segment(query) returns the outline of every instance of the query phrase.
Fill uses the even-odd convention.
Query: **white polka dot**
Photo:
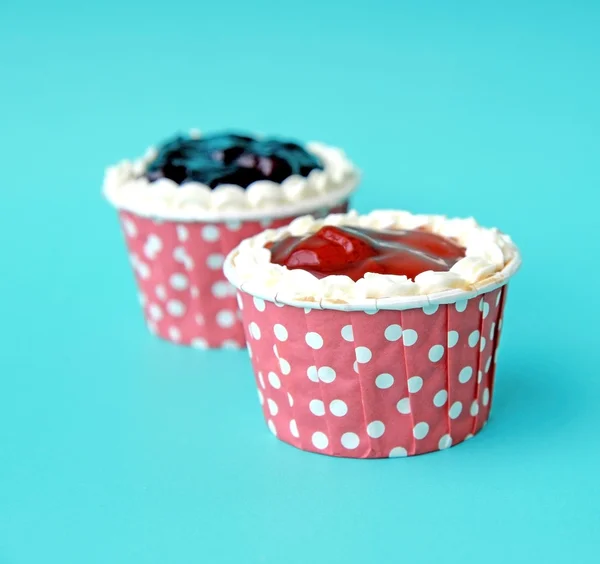
[[[176,247],[173,252],[173,257],[176,262],[182,263],[187,270],[193,270],[194,263],[190,256],[186,252],[185,248],[181,247]]]
[[[460,300],[456,302],[455,307],[456,311],[459,312],[463,312],[466,310],[467,304],[467,300]]]
[[[274,327],[274,333],[276,338],[280,341],[286,341],[288,338],[288,332],[286,328],[282,325],[280,324],[275,324]]]
[[[290,422],[290,432],[295,438],[299,438],[299,434],[296,421],[293,418]]]
[[[218,325],[222,328],[228,328],[233,326],[235,322],[235,317],[234,313],[228,310],[222,310],[217,313],[216,320]]]
[[[342,328],[341,333],[342,337],[345,341],[352,342],[354,341],[354,338],[352,325],[347,325]]]
[[[279,358],[279,363],[281,371],[284,375],[289,375],[291,371],[291,367],[288,361],[282,358]]]
[[[502,330],[503,320],[501,317],[498,322],[498,330],[500,331]]]
[[[446,403],[448,396],[448,392],[445,390],[440,390],[434,395],[433,402],[436,407],[442,407]]]
[[[327,366],[323,366],[318,369],[318,376],[321,381],[325,383],[330,383],[334,381],[336,377],[336,371],[332,368]]]
[[[477,401],[475,399],[471,405],[470,412],[471,416],[476,416],[479,412],[479,405]]]
[[[494,321],[491,326],[489,336],[491,341],[492,340],[493,340],[495,335],[496,325],[496,324]]]
[[[246,347],[248,354],[250,358],[253,358],[253,353],[252,348],[250,344],[251,343],[246,343]]]
[[[470,366],[466,366],[459,372],[458,379],[460,383],[467,383],[471,378],[473,374],[473,370]]]
[[[293,407],[294,403],[294,402],[293,398],[289,392],[287,394],[288,400],[290,407]]]
[[[319,380],[317,368],[316,366],[309,366],[307,370],[307,375],[310,380],[314,382],[318,382]]]
[[[259,222],[262,228],[263,227],[265,229],[272,225],[272,223],[273,223],[271,219],[263,219]]]
[[[138,296],[139,302],[141,306],[145,306],[147,302],[147,298],[145,294],[143,293],[139,293]]]
[[[160,321],[163,317],[163,313],[161,307],[156,304],[150,304],[149,309],[148,307],[149,314],[152,319],[156,321]]]
[[[280,358],[279,355],[278,349],[276,344],[274,345],[273,346],[273,350],[274,354],[278,359]]]
[[[308,332],[305,337],[305,340],[309,347],[313,349],[317,350],[323,347],[323,339],[319,333],[313,332]]]
[[[272,420],[268,420],[267,425],[268,423],[268,427],[273,434],[273,435],[277,436],[277,433],[276,428]]]
[[[482,336],[480,342],[480,352],[483,352],[484,348],[485,349],[487,341],[486,341],[485,337]]]
[[[169,314],[175,317],[182,317],[185,313],[186,309],[183,303],[178,300],[170,300],[167,304],[166,308]]]
[[[163,248],[162,240],[158,236],[154,234],[150,234],[147,239],[143,250],[145,257],[151,260],[154,260]]]
[[[269,411],[272,416],[278,415],[277,414],[279,410],[277,405],[275,401],[269,398],[267,401]]]
[[[343,400],[335,399],[330,402],[329,408],[331,412],[334,416],[341,417],[345,416],[347,414],[348,410],[347,404]]]
[[[203,315],[201,314],[196,314],[195,319],[196,323],[199,325],[204,325],[205,321]]]
[[[403,342],[405,346],[410,346],[414,345],[417,341],[418,337],[418,335],[416,331],[412,329],[404,329],[402,333]]]
[[[488,405],[490,397],[490,393],[488,388],[485,388],[483,392],[482,401],[483,405],[486,406]]]
[[[477,383],[480,384],[483,378],[483,372],[480,370],[478,370],[478,372]]]
[[[358,363],[359,362],[355,361],[353,363],[353,370],[357,373],[359,373]]]
[[[328,437],[322,432],[315,432],[312,436],[312,443],[314,447],[320,450],[323,450],[327,448],[329,443]]]
[[[256,391],[258,392],[258,397],[259,399],[260,405],[263,405],[264,401],[264,397],[260,389]]]
[[[394,383],[394,379],[392,375],[388,373],[382,373],[376,377],[375,384],[378,388],[383,389],[387,389],[391,387]]]
[[[496,296],[496,306],[499,306],[500,300],[501,298],[502,292],[503,291],[499,290]]]
[[[389,453],[389,458],[401,457],[405,457],[409,455],[408,454],[407,450],[403,447],[394,447]]]
[[[241,228],[242,222],[238,220],[231,220],[226,222],[226,226],[228,230],[233,231],[237,231]]]
[[[170,337],[173,341],[179,341],[181,338],[181,334],[180,330],[176,327],[170,327],[168,332]]]
[[[482,311],[484,320],[488,316],[490,308],[489,304],[487,302],[483,302]]]
[[[444,353],[444,347],[441,345],[435,345],[430,348],[428,355],[431,362],[438,362],[443,357]]]
[[[452,439],[450,435],[448,434],[444,434],[440,439],[438,443],[438,447],[441,451],[442,450],[449,448],[452,444]]]
[[[251,335],[254,339],[259,340],[261,337],[261,333],[260,329],[256,323],[252,321],[249,325],[249,331]]]
[[[266,308],[266,305],[264,300],[260,298],[256,297],[253,298],[254,305],[257,310],[261,312],[264,312]]]
[[[456,419],[461,414],[462,410],[462,403],[459,401],[455,401],[452,405],[449,410],[449,417],[452,419]]]
[[[190,289],[190,291],[192,298],[197,298],[199,295],[199,291],[197,287],[196,286],[192,286]]]
[[[387,340],[392,342],[396,341],[400,339],[402,335],[402,329],[400,325],[396,324],[392,324],[387,327],[384,332],[384,335]]]
[[[264,379],[262,372],[259,371],[257,375],[260,385],[263,389],[265,388],[265,384]]]
[[[400,400],[399,400],[396,407],[397,407],[398,412],[402,414],[407,414],[411,413],[410,399],[408,398],[404,398]]]
[[[146,280],[150,277],[151,273],[150,268],[146,263],[140,262],[139,262],[136,269],[139,275],[142,279]]]
[[[239,349],[243,347],[236,341],[231,339],[227,339],[222,342],[222,347],[225,349]]]
[[[420,422],[415,425],[413,429],[413,436],[418,440],[422,439],[426,437],[429,431],[429,427],[428,423],[424,422]]]
[[[365,314],[370,315],[374,315],[380,311],[376,308],[372,308],[372,306],[368,307],[363,310]]]
[[[439,305],[437,304],[428,304],[422,308],[423,312],[427,315],[432,315],[438,311]]]
[[[323,416],[325,413],[325,409],[323,401],[322,401],[318,399],[314,399],[309,402],[309,409],[314,415],[319,416]]]
[[[312,310],[311,308],[304,308],[304,312],[307,316]]]
[[[202,237],[205,241],[210,242],[216,242],[219,238],[219,232],[218,228],[213,225],[205,225],[202,229]]]
[[[360,346],[355,349],[356,359],[357,362],[362,364],[367,363],[371,360],[372,356],[371,350],[364,346]]]
[[[208,268],[212,270],[220,270],[224,263],[224,259],[225,257],[221,254],[215,253],[208,255],[206,263]]]
[[[152,334],[156,334],[157,332],[157,326],[155,322],[150,320],[147,321],[147,326],[149,330]]]
[[[353,449],[357,448],[360,442],[358,435],[352,432],[347,432],[342,435],[341,439],[341,443],[343,447],[349,450],[353,450]]]
[[[185,242],[188,238],[189,234],[187,229],[185,226],[181,225],[177,225],[176,230],[177,232],[177,236],[180,242]]]
[[[367,433],[370,437],[375,439],[380,437],[384,434],[385,430],[385,426],[383,422],[379,421],[373,421],[367,425]]]
[[[408,389],[410,393],[417,393],[422,388],[423,384],[423,379],[419,376],[414,376],[410,378],[409,378],[407,382],[408,386]]]
[[[273,372],[269,372],[268,374],[268,378],[269,382],[273,388],[278,389],[280,389],[281,385],[281,382],[278,375],[277,374]]]
[[[208,344],[206,340],[202,338],[193,338],[190,343],[193,348],[202,349],[206,349],[208,348]]]
[[[128,219],[124,219],[123,226],[126,233],[128,237],[135,237],[137,234],[137,228],[135,224],[132,220]]]
[[[222,281],[216,281],[212,286],[211,292],[214,297],[219,299],[227,297],[232,292],[232,288],[228,282]]]
[[[448,348],[452,348],[457,344],[459,337],[459,333],[456,331],[452,330],[448,332],[448,336],[447,341]]]
[[[488,373],[491,366],[492,357],[490,355],[487,360],[485,366],[485,372]]]
[[[479,330],[475,330],[469,335],[468,339],[468,343],[470,347],[475,347],[479,341],[480,335],[480,334]]]
[[[167,299],[167,292],[164,286],[159,284],[160,285],[157,285],[155,289],[155,293],[159,300],[164,301]]]

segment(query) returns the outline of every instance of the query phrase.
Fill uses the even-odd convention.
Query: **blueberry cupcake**
[[[470,438],[481,429],[488,419],[493,397],[496,359],[509,280],[520,266],[520,253],[509,237],[494,229],[481,228],[473,219],[457,219],[392,211],[376,211],[362,217],[354,213],[329,215],[325,220],[302,216],[283,228],[267,231],[243,242],[228,255],[223,270],[237,290],[260,400],[268,427],[278,438],[301,449],[335,456],[368,458],[408,456],[444,449]]]
[[[194,131],[149,149],[143,157],[133,161],[124,161],[107,169],[104,184],[104,194],[111,204],[118,210],[148,327],[156,335],[174,342],[201,348],[244,347],[244,334],[237,308],[234,289],[226,280],[222,272],[224,257],[241,241],[266,229],[284,226],[298,216],[309,213],[322,217],[331,212],[346,211],[349,197],[358,184],[359,174],[342,150],[319,143],[300,144],[286,140],[230,133],[221,133],[203,136]]]

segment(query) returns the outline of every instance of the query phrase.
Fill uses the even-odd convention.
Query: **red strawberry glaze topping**
[[[293,236],[265,245],[272,252],[271,262],[285,266],[290,269],[303,269],[320,278],[330,275],[345,275],[356,281],[368,273],[404,275],[413,280],[418,274],[427,271],[447,271],[459,260],[465,256],[465,249],[446,238],[423,230],[377,230],[346,226],[342,227],[324,226],[318,232],[301,237]]]

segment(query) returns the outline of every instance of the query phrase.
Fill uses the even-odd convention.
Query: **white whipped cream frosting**
[[[181,186],[169,179],[161,179],[151,182],[144,176],[149,165],[157,156],[157,148],[150,147],[144,156],[134,161],[125,160],[106,169],[103,190],[106,198],[117,208],[126,210],[142,216],[181,221],[221,221],[233,219],[246,220],[292,216],[313,212],[321,208],[329,208],[345,201],[358,185],[360,174],[341,149],[316,142],[306,144],[305,149],[317,157],[321,162],[324,170],[314,170],[306,177],[293,174],[280,184],[266,180],[253,182],[246,188],[231,184],[220,185],[213,189],[199,182],[188,182]],[[192,130],[191,137],[200,137],[198,130]]]
[[[232,284],[242,291],[276,303],[311,308],[352,310],[407,309],[442,303],[454,303],[494,289],[505,284],[521,265],[520,253],[509,237],[494,228],[490,229],[479,226],[473,218],[463,219],[434,215],[414,215],[408,212],[380,210],[362,216],[354,212],[330,215],[323,219],[315,219],[311,216],[298,217],[289,226],[274,230],[267,230],[243,242],[228,255],[224,267],[225,274]],[[356,282],[344,275],[330,275],[320,279],[303,269],[291,269],[271,262],[271,252],[264,247],[266,243],[292,236],[303,236],[315,232],[325,225],[352,226],[386,230],[425,228],[433,233],[453,239],[466,249],[465,258],[459,260],[449,271],[441,272],[426,271],[420,274],[413,280],[403,276],[368,273]]]

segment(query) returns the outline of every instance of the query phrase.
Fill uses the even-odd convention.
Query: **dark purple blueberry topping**
[[[237,134],[226,133],[207,136],[196,139],[186,136],[179,136],[161,146],[157,157],[149,164],[146,175],[151,182],[165,177],[179,184],[192,181],[201,183],[213,188],[222,184],[234,184],[245,188],[255,181],[266,180],[280,183],[290,176],[295,174],[306,177],[313,170],[323,168],[318,158],[296,143],[271,139],[259,139]]]

